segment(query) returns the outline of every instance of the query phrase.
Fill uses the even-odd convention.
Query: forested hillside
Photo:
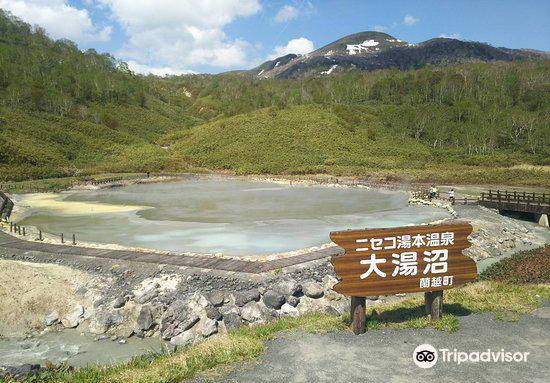
[[[404,71],[396,69],[369,71],[350,71],[343,74],[299,79],[266,79],[250,78],[238,73],[214,75],[189,75],[165,78],[137,76],[110,55],[79,51],[72,42],[51,40],[40,31],[0,12],[0,181],[107,172],[184,171],[198,167],[247,173],[316,173],[349,174],[415,181],[480,182],[550,185],[548,172],[537,168],[550,164],[550,60],[474,63]]]
[[[164,163],[165,151],[151,143],[164,134],[191,123],[193,119],[186,118],[185,111],[187,96],[170,94],[160,81],[133,75],[124,64],[107,54],[99,54],[92,50],[81,52],[72,42],[65,40],[53,41],[39,28],[34,28],[0,11],[0,180],[72,175],[92,171],[113,171],[157,169]]]

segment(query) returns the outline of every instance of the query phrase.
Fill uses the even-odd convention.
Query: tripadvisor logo
[[[479,351],[468,352],[446,349],[439,349],[442,362],[456,363],[459,365],[466,362],[476,363],[481,362],[498,362],[502,363],[519,362],[526,362],[529,352],[512,352],[502,349],[499,351],[493,351],[490,349],[481,352]],[[413,357],[414,363],[421,368],[431,368],[438,362],[438,351],[432,346],[428,344],[422,344],[414,349]]]

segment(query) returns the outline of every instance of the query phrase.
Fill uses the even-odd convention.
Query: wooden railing
[[[479,204],[487,207],[501,210],[523,212],[541,214],[550,214],[550,193],[522,192],[513,191],[488,190],[490,191],[481,193],[479,200]]]
[[[550,194],[544,193],[529,192],[503,191],[498,190],[494,191],[490,190],[487,192],[482,192],[480,198],[481,201],[502,202],[517,203],[540,204],[550,204]]]

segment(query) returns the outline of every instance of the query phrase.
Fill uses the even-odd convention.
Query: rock
[[[273,290],[279,292],[280,294],[289,296],[292,295],[296,295],[302,291],[302,286],[295,281],[290,279],[285,279],[280,281],[273,286]]]
[[[152,283],[148,285],[147,285],[144,289],[137,293],[134,300],[139,304],[143,304],[148,302],[154,298],[158,296],[158,286],[160,286],[156,283]]]
[[[80,323],[84,314],[85,311],[83,306],[81,305],[77,305],[72,312],[66,315],[61,321],[64,327],[68,328],[72,328],[77,327]]]
[[[248,303],[248,302],[255,301],[259,301],[260,297],[260,292],[256,289],[252,289],[244,292],[233,293],[234,297],[235,303],[236,306],[241,307]]]
[[[97,312],[91,320],[88,327],[89,332],[98,335],[106,333],[112,326],[117,325],[121,323],[123,319],[121,315],[117,312]]]
[[[120,344],[126,344],[127,342],[127,340],[125,339],[121,339],[117,342]]]
[[[250,302],[243,306],[240,311],[241,315],[242,318],[248,322],[252,323],[258,321],[262,319],[262,311],[260,305],[256,302]]]
[[[47,313],[45,317],[45,322],[46,326],[50,326],[55,324],[59,322],[59,315],[57,311],[56,310],[52,310]]]
[[[367,300],[376,301],[379,299],[379,296],[367,296],[366,298]]]
[[[160,326],[160,331],[163,339],[169,339],[194,326],[200,319],[199,315],[188,307],[182,300],[177,300],[172,303],[162,315]]]
[[[171,338],[170,343],[178,347],[184,347],[189,345],[193,343],[194,339],[194,335],[192,330],[187,330],[176,336]]]
[[[123,297],[119,297],[115,299],[113,303],[113,308],[118,309],[124,307],[126,303],[126,299]]]
[[[208,337],[217,332],[217,321],[215,320],[210,319],[206,319],[201,330],[201,335],[204,337]]]
[[[286,303],[282,305],[280,311],[282,316],[287,316],[296,317],[300,314],[299,313],[298,309],[291,305],[287,303]]]
[[[265,294],[266,290],[267,291],[266,287],[262,286],[261,285],[258,289],[258,290],[261,295]]]
[[[341,314],[337,309],[332,306],[326,306],[323,311],[323,312],[327,314],[336,316],[340,316]]]
[[[83,297],[84,297],[88,290],[85,286],[81,286],[75,290],[75,294],[80,296]]]
[[[217,308],[213,306],[208,306],[205,310],[207,318],[218,321],[219,320],[221,320],[223,316]]]
[[[24,380],[40,373],[46,369],[37,364],[23,364],[19,366],[10,367],[6,367],[5,373],[0,370],[0,380],[8,376],[17,380]],[[11,381],[10,379],[6,381]]]
[[[229,330],[235,330],[242,326],[242,319],[240,315],[232,312],[224,316],[223,322],[225,323],[225,327]]]
[[[138,317],[136,321],[137,327],[142,330],[147,330],[151,328],[154,323],[154,320],[152,311],[150,306],[146,305],[141,307]]]
[[[325,291],[327,291],[332,290],[333,286],[337,283],[338,283],[338,279],[331,275],[325,275],[322,279],[322,283]]]
[[[280,293],[270,290],[268,290],[263,296],[263,301],[266,306],[277,310],[281,308],[281,307],[285,302],[285,296]]]
[[[300,300],[300,298],[294,296],[290,296],[286,298],[286,303],[287,303],[292,306],[295,307],[299,304]]]
[[[210,294],[208,298],[210,302],[213,306],[222,306],[226,301],[225,293],[221,291],[214,291],[214,292]]]
[[[303,290],[304,294],[309,297],[312,298],[316,298],[314,299],[321,298],[324,294],[324,289],[322,285],[318,283],[314,282],[309,282],[305,284],[304,283]]]
[[[210,305],[210,302],[201,294],[197,291],[193,295],[190,300],[188,306],[190,308],[194,311],[198,313],[199,313],[205,309],[206,307]]]

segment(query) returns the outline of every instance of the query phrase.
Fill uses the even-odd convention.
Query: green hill
[[[185,112],[187,96],[172,93],[160,80],[137,76],[129,72],[125,64],[118,61],[108,54],[99,54],[92,50],[81,52],[71,41],[54,41],[47,37],[41,29],[35,29],[0,10],[0,181],[72,175],[105,171],[132,171],[161,170],[165,164],[166,152],[154,143],[160,136],[195,122]]]
[[[367,176],[390,180],[550,185],[547,169],[550,162],[550,60],[476,63],[404,71],[393,69],[366,71],[352,70],[342,74],[301,79],[258,79],[232,73],[216,75],[188,75],[165,78],[138,76],[129,71],[127,65],[110,56],[90,50],[82,52],[70,41],[53,41],[39,28],[33,28],[0,10],[0,181],[118,172],[183,171],[198,167],[247,173],[267,173],[290,174],[323,173]]]

